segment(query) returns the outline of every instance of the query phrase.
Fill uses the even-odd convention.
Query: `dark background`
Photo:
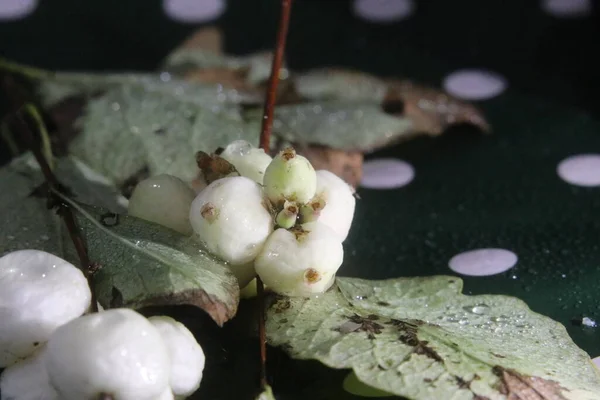
[[[583,328],[576,323],[585,315],[600,322],[600,223],[600,189],[572,187],[556,178],[555,167],[559,161],[573,154],[600,151],[600,71],[600,9],[594,2],[592,15],[582,18],[557,18],[544,13],[537,1],[475,0],[419,0],[414,16],[392,24],[368,23],[352,15],[350,1],[296,0],[289,33],[287,60],[292,70],[328,65],[354,67],[385,76],[403,76],[438,87],[445,75],[459,68],[486,68],[506,76],[510,88],[500,96],[480,103],[495,131],[488,138],[464,129],[455,129],[438,139],[422,138],[369,155],[400,157],[415,166],[418,178],[406,188],[391,191],[361,190],[355,224],[346,245],[346,263],[341,274],[374,278],[408,275],[450,274],[447,264],[450,257],[462,251],[483,247],[504,247],[519,254],[519,265],[507,273],[491,277],[465,279],[466,293],[504,293],[522,298],[534,309],[565,324],[574,340],[593,357],[600,355],[600,328]],[[44,68],[75,70],[154,70],[168,52],[201,25],[172,22],[164,13],[158,0],[42,1],[34,13],[22,21],[0,22],[0,56]],[[227,51],[238,55],[272,47],[279,13],[277,0],[230,0],[226,13],[215,23],[223,29]]]

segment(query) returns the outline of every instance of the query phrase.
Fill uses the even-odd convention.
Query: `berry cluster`
[[[204,353],[191,332],[182,324],[169,317],[161,316],[147,318],[130,309],[113,309],[86,315],[90,307],[91,292],[81,271],[67,261],[48,253],[36,250],[19,250],[0,257],[0,368],[6,367],[0,378],[1,399],[24,400],[72,400],[110,398],[128,400],[156,400],[183,399],[197,390],[200,384],[205,362]]]
[[[347,236],[353,219],[355,200],[353,189],[335,174],[325,170],[315,171],[309,161],[289,147],[272,158],[261,149],[255,148],[245,141],[235,141],[226,147],[218,156],[231,164],[233,172],[213,181],[196,195],[184,182],[167,175],[156,176],[140,183],[133,192],[129,206],[129,214],[161,224],[187,235],[192,231],[208,250],[225,261],[238,279],[240,287],[244,288],[258,275],[269,288],[278,293],[291,296],[308,296],[325,291],[330,287],[343,260],[343,242]]]

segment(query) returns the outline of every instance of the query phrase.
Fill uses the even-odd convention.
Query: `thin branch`
[[[282,6],[277,35],[275,52],[273,58],[271,69],[271,73],[267,90],[263,113],[262,126],[260,136],[260,148],[264,149],[267,154],[270,150],[270,139],[275,105],[281,67],[282,66],[288,28],[291,11],[292,0],[282,0]],[[266,340],[265,317],[265,299],[264,286],[260,277],[257,277],[258,323],[258,328],[260,347],[260,380],[261,390],[264,391],[268,388],[266,368]]]
[[[291,11],[292,0],[282,0],[282,6],[277,35],[276,46],[271,68],[271,73],[267,89],[266,100],[264,106],[261,132],[260,139],[260,148],[264,149],[267,153],[269,152],[272,123],[279,80],[281,67],[282,66]]]
[[[92,269],[92,264],[89,259],[83,239],[80,234],[74,217],[69,206],[61,201],[56,201],[56,196],[52,191],[61,191],[62,186],[54,174],[47,161],[37,145],[35,144],[34,137],[28,125],[23,119],[21,115],[17,114],[14,125],[26,145],[32,152],[36,160],[39,165],[48,185],[48,196],[51,201],[58,204],[59,215],[61,215],[65,223],[71,239],[77,252],[80,262],[81,269],[89,284],[91,293],[91,312],[98,312],[97,300],[94,289]]]

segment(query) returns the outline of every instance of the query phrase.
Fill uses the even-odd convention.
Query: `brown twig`
[[[267,87],[266,100],[264,106],[262,124],[260,136],[260,147],[268,154],[270,150],[270,138],[280,72],[283,61],[285,46],[291,11],[292,0],[282,0],[282,5],[276,42],[276,48],[273,57],[269,82]],[[259,276],[257,279],[258,321],[258,330],[260,346],[260,360],[261,364],[260,373],[260,378],[261,390],[265,391],[267,387],[266,360],[266,340],[265,317],[265,302],[264,285]]]
[[[277,35],[276,47],[272,62],[270,79],[267,87],[266,100],[264,106],[260,140],[260,148],[264,149],[267,153],[269,152],[272,124],[280,72],[282,66],[288,28],[291,11],[292,0],[282,0],[282,6]]]
[[[35,143],[33,135],[28,125],[18,113],[14,121],[14,125],[19,133],[25,144],[32,152],[36,160],[39,165],[48,185],[48,195],[52,202],[58,204],[59,214],[63,219],[80,260],[81,269],[88,282],[91,292],[91,312],[98,312],[98,307],[93,282],[93,275],[90,271],[92,266],[88,256],[83,239],[79,233],[74,217],[69,206],[60,201],[56,201],[54,191],[60,191],[62,187],[39,148]]]

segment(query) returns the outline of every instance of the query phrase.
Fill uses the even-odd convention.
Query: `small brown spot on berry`
[[[281,152],[281,156],[284,160],[288,161],[296,157],[296,151],[292,148],[290,147],[285,149]]]
[[[210,223],[214,222],[217,219],[218,215],[218,209],[212,203],[208,202],[203,205],[201,209],[201,216],[205,219]]]
[[[310,232],[311,231],[305,230],[301,225],[297,225],[292,228],[288,230],[293,233],[295,236],[297,241],[300,242],[304,240]]]
[[[304,279],[308,284],[312,284],[316,283],[322,279],[322,277],[316,269],[310,268],[304,271]]]

